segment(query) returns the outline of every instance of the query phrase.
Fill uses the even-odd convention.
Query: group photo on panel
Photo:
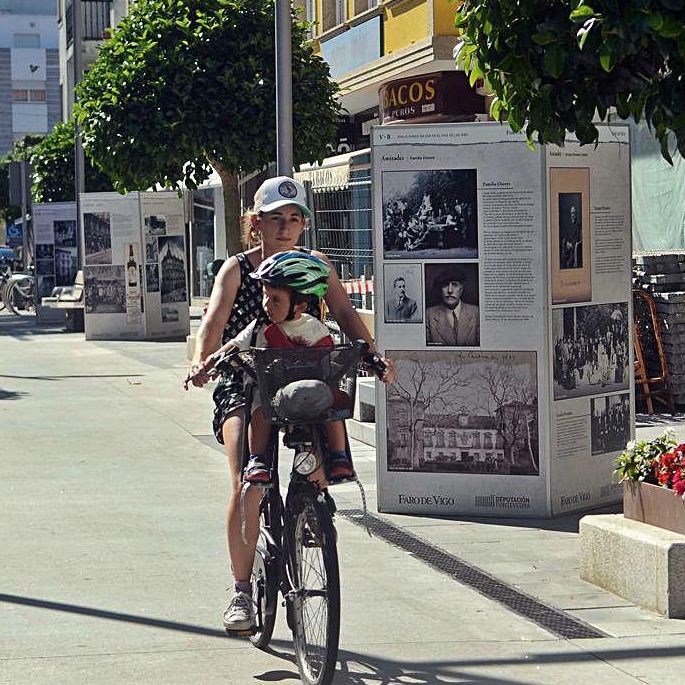
[[[476,173],[475,169],[450,169],[446,170],[405,171],[385,171],[382,176],[383,240],[384,257],[389,259],[446,258],[464,259],[478,257],[478,219]]]
[[[554,362],[553,366],[554,398],[561,399],[628,389],[630,375],[628,342],[628,303],[614,303],[560,308],[553,311],[552,318]]]

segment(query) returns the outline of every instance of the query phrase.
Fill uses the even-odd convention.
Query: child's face
[[[267,284],[263,284],[263,307],[270,321],[274,323],[280,323],[286,320],[290,309],[290,294],[287,290],[279,288],[275,288]]]

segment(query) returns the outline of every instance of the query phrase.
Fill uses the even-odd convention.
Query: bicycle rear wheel
[[[280,578],[279,550],[281,533],[281,500],[277,488],[268,489],[263,502],[260,523],[260,534],[257,544],[251,577],[253,592],[253,601],[256,607],[257,631],[249,638],[258,649],[266,649],[272,636],[276,619]]]
[[[339,574],[335,531],[330,511],[323,495],[312,488],[303,492],[294,504],[289,529],[289,555],[290,579],[293,585],[290,601],[295,654],[302,682],[308,685],[328,685],[332,679],[337,659],[340,622],[340,597]]]

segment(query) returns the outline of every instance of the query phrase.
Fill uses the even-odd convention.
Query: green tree
[[[265,168],[276,156],[274,14],[274,0],[138,0],[101,50],[95,63],[78,88],[77,119],[83,130],[84,150],[99,167],[115,180],[117,190],[124,191],[155,186],[193,188],[209,177],[212,166],[222,178],[225,201],[229,252],[240,250],[238,219],[238,175]],[[324,158],[327,144],[333,142],[340,110],[335,98],[337,87],[329,78],[328,66],[313,52],[306,35],[307,24],[294,20],[292,34],[294,152],[295,165]]]
[[[60,121],[51,132],[30,149],[28,158],[32,166],[32,197],[34,202],[58,202],[73,201],[75,197],[75,146],[74,141],[75,129],[73,119],[65,123]],[[84,183],[86,192],[113,191],[113,184],[105,174],[95,167],[86,158],[84,166]]]
[[[21,208],[9,205],[8,180],[8,166],[10,161],[28,161],[31,166],[31,198],[33,202],[58,202],[73,201],[75,197],[75,189],[74,122],[70,121],[57,123],[47,136],[27,136],[15,144],[10,153],[0,160],[0,215],[9,222],[21,215]],[[87,159],[84,166],[85,191],[90,192],[109,191],[113,190],[113,184],[104,173],[94,167]]]
[[[595,142],[599,134],[592,120],[596,112],[604,121],[610,108],[615,107],[620,118],[645,119],[660,142],[663,156],[671,162],[669,147],[672,133],[681,154],[685,151],[685,0],[464,0],[456,15],[456,26],[461,28],[463,43],[458,60],[470,73],[472,81],[485,77],[494,96],[490,113],[499,121],[507,120],[514,131],[524,130],[530,140],[563,144],[566,131],[574,132],[582,144]]]

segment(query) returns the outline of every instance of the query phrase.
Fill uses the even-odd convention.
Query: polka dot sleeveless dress
[[[260,282],[248,276],[254,269],[247,256],[243,253],[238,253],[236,257],[239,263],[241,280],[230,315],[222,336],[222,344],[232,339],[256,318],[258,326],[268,323],[268,319],[262,307],[262,288]],[[214,404],[213,431],[218,443],[223,444],[222,427],[228,415],[245,404],[244,385],[243,373],[236,369],[227,372],[222,375],[213,393]],[[319,304],[315,303],[309,306],[308,313],[320,319],[321,315]]]

